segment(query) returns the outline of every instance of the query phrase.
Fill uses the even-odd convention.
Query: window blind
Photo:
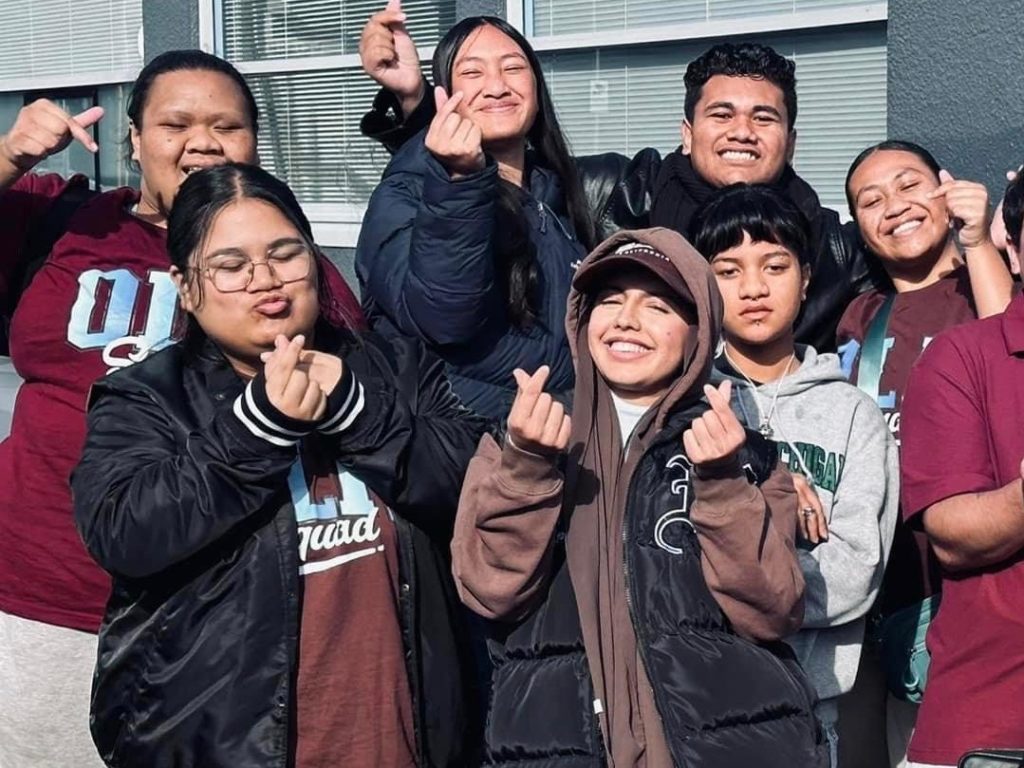
[[[30,3],[0,2],[0,27],[9,31],[0,47],[0,70],[6,78],[45,77],[137,71],[142,65],[139,55],[139,35],[142,25],[142,0],[34,0]]]
[[[532,0],[532,34],[540,36],[622,30],[668,24],[680,24],[752,16],[775,16],[828,8],[859,6],[864,5],[864,0]]]
[[[385,6],[383,0],[223,0],[223,32],[224,56],[233,61],[256,61],[272,59],[351,54],[357,53],[360,34],[367,20]],[[433,45],[455,22],[455,0],[404,0],[402,10],[409,15],[409,27],[418,46]]]
[[[717,41],[704,39],[698,43],[675,43],[638,47],[547,53],[542,56],[545,73],[563,130],[567,133],[574,155],[614,151],[630,155],[649,145],[668,152],[681,144],[680,127],[683,116],[683,76],[688,63]],[[824,205],[845,211],[843,184],[848,164],[866,145],[886,138],[886,35],[882,24],[818,33],[777,35],[755,38],[797,62],[798,136],[794,168],[817,191]]]
[[[390,156],[381,145],[362,136],[359,130],[360,119],[369,109],[378,88],[358,67],[337,70],[282,74],[250,75],[248,79],[260,108],[261,122],[259,148],[262,165],[269,171],[286,180],[303,203],[365,203],[378,183]]]

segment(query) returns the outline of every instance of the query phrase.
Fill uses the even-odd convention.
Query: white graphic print
[[[119,268],[105,271],[94,269],[80,273],[78,294],[72,308],[67,331],[67,340],[81,350],[102,349],[104,362],[109,372],[143,360],[150,354],[173,343],[172,334],[177,306],[177,291],[167,271],[152,271],[144,282],[128,269]]]
[[[657,521],[655,525],[654,536],[656,545],[669,553],[679,555],[684,552],[681,548],[669,543],[665,537],[667,529],[674,524],[682,524],[694,527],[688,516],[690,483],[690,472],[693,466],[684,454],[677,454],[670,458],[666,465],[666,469],[682,469],[682,475],[671,481],[670,492],[674,495],[681,495],[681,506],[664,513]]]
[[[298,526],[300,575],[307,575],[328,570],[384,551],[384,546],[378,543],[381,533],[378,521],[379,509],[371,498],[365,485],[338,465],[336,477],[314,479],[312,491],[301,461],[297,461],[292,467],[289,477],[289,485]]]

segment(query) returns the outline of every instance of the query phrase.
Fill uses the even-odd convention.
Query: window
[[[385,6],[384,0],[220,0],[221,16],[215,19],[216,51],[241,67],[252,87],[261,111],[260,154],[263,166],[288,182],[302,202],[323,245],[354,246],[361,214],[390,157],[382,146],[361,136],[359,121],[369,109],[378,87],[362,72],[358,55],[359,37],[367,19]],[[433,45],[455,21],[455,0],[406,0],[402,4],[426,68]]]
[[[544,53],[542,57],[552,97],[575,155],[614,151],[630,155],[649,145],[666,152],[679,146],[684,94],[683,77],[687,64],[717,40],[703,40],[698,43],[683,42],[634,47]],[[876,26],[838,30],[827,33],[802,33],[750,38],[769,45],[797,63],[798,99],[796,171],[816,190],[825,205],[845,212],[844,178],[850,161],[867,145],[886,138],[886,52],[884,27]]]
[[[141,65],[140,45],[142,22],[142,0],[32,0],[32,2],[0,2],[0,27],[9,31],[0,47],[0,91],[25,91],[33,89],[132,81]]]

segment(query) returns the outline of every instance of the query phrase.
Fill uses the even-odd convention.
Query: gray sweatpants
[[[89,633],[40,623],[0,612],[0,768],[102,768],[103,764],[92,741],[88,723],[91,682],[97,651],[97,637]]]

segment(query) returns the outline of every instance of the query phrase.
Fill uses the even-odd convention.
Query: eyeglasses
[[[222,256],[198,271],[209,276],[215,288],[222,293],[238,292],[246,289],[253,280],[256,266],[261,265],[266,267],[279,283],[288,283],[300,281],[309,276],[313,259],[312,253],[304,246],[292,246],[272,252],[264,261],[256,261],[240,256]]]

